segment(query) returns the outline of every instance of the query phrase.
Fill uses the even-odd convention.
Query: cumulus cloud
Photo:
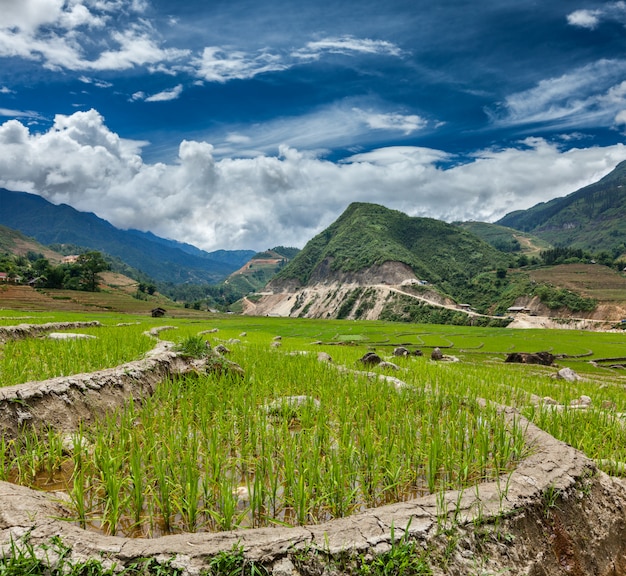
[[[352,156],[341,162],[333,162],[283,146],[277,156],[261,155],[251,158],[216,158],[214,148],[208,142],[182,141],[175,163],[147,163],[141,158],[141,143],[127,140],[110,130],[99,113],[93,110],[57,117],[48,132],[34,134],[16,118],[0,125],[0,186],[37,193],[56,203],[65,202],[83,211],[92,211],[122,228],[138,228],[191,243],[208,250],[241,248],[264,249],[275,244],[304,245],[313,235],[335,220],[351,201],[375,202],[415,215],[452,220],[493,220],[512,210],[526,207],[573,191],[602,177],[626,157],[626,146],[563,150],[541,139],[528,139],[511,148],[480,151],[471,161],[443,169],[441,164],[451,165],[455,158],[444,151],[414,147],[390,147]]]
[[[139,13],[146,9],[146,4],[137,0],[114,0],[108,3],[97,0],[19,0],[0,0],[0,57],[17,57],[40,62],[49,69],[88,70],[100,71],[107,70],[123,70],[138,66],[174,61],[188,55],[190,51],[173,48],[161,48],[152,27],[146,20],[136,19],[120,30],[115,26],[108,28],[107,24],[115,14]]]

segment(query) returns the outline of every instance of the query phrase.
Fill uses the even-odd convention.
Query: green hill
[[[300,250],[296,248],[279,246],[256,254],[241,268],[229,276],[224,282],[232,288],[235,293],[241,296],[262,289]]]
[[[527,210],[511,212],[496,223],[530,233],[556,246],[567,246],[597,252],[605,250],[611,252],[616,256],[626,252],[626,184],[626,162],[622,162],[609,174],[597,182],[561,198],[557,198],[549,202],[539,204]]]
[[[56,263],[60,262],[63,257],[62,255],[41,244],[34,239],[27,236],[18,231],[8,227],[0,225],[0,256],[4,255],[21,256],[25,257],[29,254],[40,254],[52,262]]]
[[[411,217],[401,212],[378,205],[363,203],[352,203],[332,225],[309,241],[302,251],[277,275],[272,284],[277,284],[295,281],[305,287],[313,277],[318,278],[321,271],[328,270],[328,274],[356,272],[388,262],[398,262],[409,266],[418,278],[435,285],[444,292],[453,296],[465,292],[472,278],[484,272],[508,265],[508,257],[477,236],[459,227],[433,219]]]
[[[470,221],[454,223],[462,228],[478,236],[494,247],[503,252],[521,255],[522,254],[530,255],[535,254],[550,248],[550,244],[534,235],[501,225],[483,222]]]

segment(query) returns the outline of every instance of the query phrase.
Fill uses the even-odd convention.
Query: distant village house
[[[166,310],[160,307],[156,308],[152,309],[151,313],[152,317],[159,318],[157,317],[162,317],[166,314]]]

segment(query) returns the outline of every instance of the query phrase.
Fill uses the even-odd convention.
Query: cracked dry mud
[[[434,495],[374,509],[322,524],[293,528],[277,527],[214,533],[179,534],[150,539],[135,539],[107,536],[87,531],[64,520],[69,515],[59,494],[45,493],[0,481],[0,547],[6,549],[9,543],[29,532],[32,544],[47,544],[53,536],[60,535],[76,561],[97,557],[110,564],[124,565],[140,558],[153,557],[160,561],[172,559],[172,565],[184,568],[185,574],[194,575],[206,569],[211,556],[239,545],[249,559],[260,561],[276,575],[342,574],[334,560],[353,553],[366,557],[389,550],[393,529],[397,539],[408,526],[410,536],[429,549],[433,574],[498,574],[548,576],[565,574],[610,576],[626,574],[626,483],[600,472],[589,458],[522,419],[512,408],[504,408],[506,416],[525,423],[527,441],[534,449],[509,477],[460,492],[452,491],[445,493],[446,506]],[[178,356],[162,341],[143,360],[102,371],[0,388],[0,429],[7,438],[18,434],[21,422],[68,431],[106,411],[114,409],[131,397],[138,399],[153,392],[156,385],[167,376],[195,371],[198,366]],[[442,532],[442,509],[448,510],[450,527],[454,519],[454,531]],[[560,497],[548,506],[545,495],[557,491]],[[302,562],[303,552],[311,555],[309,562]]]

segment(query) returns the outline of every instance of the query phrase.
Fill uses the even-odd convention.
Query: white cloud
[[[0,108],[0,116],[16,118],[29,118],[40,119],[41,115],[35,111],[21,110],[10,109],[4,108]]]
[[[149,71],[175,75],[183,71],[209,82],[226,82],[239,79],[250,79],[260,74],[285,70],[308,60],[315,60],[326,54],[400,56],[402,52],[398,46],[389,41],[347,36],[326,38],[307,43],[303,48],[293,51],[274,51],[264,48],[254,51],[246,51],[227,46],[206,46],[199,55],[176,47],[165,47],[159,35],[149,20],[141,17],[148,5],[146,0],[0,0],[0,57],[19,58],[40,62],[44,67],[54,70],[93,71],[127,70],[138,67],[146,67]]]
[[[293,56],[304,59],[317,59],[322,55],[326,53],[349,55],[357,53],[365,54],[393,56],[399,56],[403,53],[398,46],[388,41],[356,38],[352,36],[345,36],[341,37],[331,37],[307,43],[305,47],[293,52]]]
[[[14,91],[5,86],[1,87],[0,88],[0,94],[10,94],[15,93]]]
[[[567,15],[567,20],[570,25],[586,28],[593,30],[598,25],[599,21],[600,11],[596,10],[578,10]]]
[[[78,80],[86,84],[93,85],[100,88],[109,88],[113,86],[113,84],[109,82],[88,77],[83,75],[78,78]]]
[[[357,155],[340,162],[332,162],[283,146],[277,156],[261,155],[251,158],[216,158],[214,148],[206,142],[182,141],[176,164],[145,163],[141,156],[142,143],[127,140],[109,130],[100,114],[93,110],[55,118],[54,125],[45,133],[33,133],[17,119],[0,124],[0,186],[37,193],[56,203],[65,202],[81,210],[92,211],[118,226],[145,229],[208,249],[227,248],[263,249],[276,244],[301,245],[337,218],[351,201],[375,202],[415,215],[452,220],[492,220],[514,210],[569,193],[602,177],[626,157],[626,147],[621,145],[563,150],[541,139],[528,139],[511,148],[480,151],[472,161],[445,169],[440,166],[455,159],[444,151],[412,147],[389,147]]]
[[[169,61],[176,61],[189,55],[190,51],[172,48],[162,49],[150,35],[149,31],[145,31],[140,27],[135,27],[121,32],[113,32],[110,37],[118,46],[114,49],[102,52],[97,59],[91,61],[81,60],[75,69],[103,70],[121,70]]]
[[[44,66],[51,69],[85,70],[123,70],[139,66],[153,65],[176,61],[189,55],[190,51],[173,48],[161,48],[155,32],[145,19],[130,19],[124,30],[105,26],[115,12],[127,14],[144,11],[145,3],[134,0],[114,0],[107,2],[96,0],[0,0],[0,57],[17,57],[42,62]]]
[[[372,129],[402,131],[406,136],[425,127],[427,123],[424,119],[416,115],[406,115],[398,113],[383,113],[367,112],[355,108],[355,112],[362,114],[367,125]]]
[[[626,106],[626,84],[622,80],[626,71],[626,60],[600,60],[591,64],[581,67],[559,77],[542,80],[533,88],[508,96],[498,111],[487,110],[493,122],[499,125],[507,126],[537,123],[544,123],[566,127],[574,124],[579,127],[590,126],[611,126],[617,110]]]
[[[315,110],[305,115],[293,117],[280,117],[268,122],[260,124],[241,126],[236,130],[237,140],[231,137],[232,131],[225,134],[212,134],[206,137],[216,144],[214,152],[216,156],[236,155],[241,156],[254,156],[264,154],[275,154],[281,144],[302,150],[313,150],[319,153],[335,148],[351,148],[357,141],[363,146],[370,146],[392,134],[397,141],[429,128],[428,122],[420,116],[386,111],[390,104],[370,98],[347,98]]]
[[[294,51],[289,54],[273,53],[267,50],[262,50],[252,53],[215,46],[205,47],[201,57],[193,60],[192,64],[196,70],[196,74],[205,81],[214,82],[225,82],[236,79],[248,79],[264,73],[280,71],[288,69],[307,60],[316,60],[327,54],[339,54],[349,56],[368,54],[400,57],[402,53],[399,47],[390,42],[380,40],[362,39],[349,36],[336,38],[329,38],[307,43],[305,47]]]
[[[620,126],[626,125],[626,110],[621,110],[616,116],[614,121],[615,125]]]
[[[592,10],[586,9],[580,9],[570,13],[567,17],[568,24],[592,30],[596,29],[603,21],[615,21],[622,24],[626,24],[626,2],[621,1],[608,3],[601,8]]]
[[[178,98],[182,94],[183,88],[182,83],[169,90],[166,90],[148,97],[144,100],[147,102],[160,102],[174,100]]]
[[[200,58],[194,61],[198,76],[207,81],[216,82],[225,82],[236,79],[248,79],[260,74],[273,71],[285,70],[288,66],[282,62],[280,56],[263,51],[253,55],[238,51],[227,51],[221,48],[213,46],[205,48]]]

